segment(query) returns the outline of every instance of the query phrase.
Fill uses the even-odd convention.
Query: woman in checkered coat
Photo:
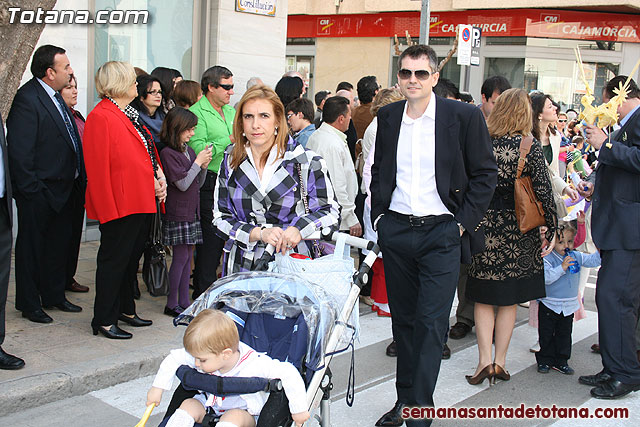
[[[284,108],[274,90],[263,86],[257,86],[247,91],[238,105],[233,130],[235,142],[227,147],[220,169],[214,197],[214,224],[219,235],[226,240],[224,251],[223,275],[251,270],[267,244],[274,244],[277,251],[293,250],[309,255],[308,245],[298,245],[302,239],[325,227],[336,227],[339,223],[339,209],[328,175],[325,161],[314,152],[306,150],[288,135]]]

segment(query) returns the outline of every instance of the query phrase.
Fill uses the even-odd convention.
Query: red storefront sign
[[[432,12],[429,37],[455,37],[457,24],[468,24],[481,27],[483,36],[563,38],[568,39],[609,41],[640,43],[640,15],[632,15],[608,13],[561,11],[538,9],[506,9],[502,10],[490,10],[451,12]],[[391,12],[387,13],[340,15],[288,15],[288,38],[341,37],[383,37],[404,36],[407,30],[412,37],[419,37],[420,12]]]

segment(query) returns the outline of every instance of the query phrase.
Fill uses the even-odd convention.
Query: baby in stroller
[[[305,384],[297,369],[291,363],[274,360],[265,354],[259,353],[240,341],[237,328],[233,320],[226,314],[218,310],[204,309],[190,323],[183,338],[184,348],[171,351],[162,363],[147,397],[147,405],[159,404],[164,390],[171,389],[173,379],[181,365],[185,365],[196,368],[202,372],[225,377],[246,377],[279,378],[289,403],[289,407],[294,422],[301,426],[310,416],[307,407]],[[267,392],[259,392],[221,398],[209,393],[202,392],[189,399],[185,400],[171,417],[165,427],[193,426],[196,422],[201,423],[207,412],[208,407],[220,416],[217,427],[252,427],[256,425],[257,417],[267,399]]]

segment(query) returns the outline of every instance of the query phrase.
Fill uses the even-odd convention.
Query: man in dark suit
[[[4,127],[0,116],[0,369],[13,370],[23,368],[25,363],[22,359],[7,353],[1,347],[5,337],[5,311],[8,289],[11,256],[12,240],[12,191],[8,166],[7,146],[5,142]]]
[[[615,399],[640,389],[640,363],[637,358],[635,334],[640,304],[640,229],[637,222],[640,217],[640,97],[640,91],[635,82],[631,79],[627,98],[618,109],[620,128],[608,137],[597,126],[587,125],[585,129],[589,143],[599,151],[598,165],[595,171],[595,185],[582,184],[587,186],[586,196],[593,195],[592,228],[593,241],[600,250],[602,261],[596,288],[596,302],[598,310],[599,341],[603,367],[602,371],[595,375],[581,376],[578,382],[592,386],[591,395],[596,398]],[[603,99],[608,100],[615,96],[614,90],[627,80],[627,76],[617,76],[606,85]]]
[[[83,204],[86,185],[86,176],[83,163],[82,148],[77,128],[69,110],[58,91],[67,85],[73,72],[64,49],[50,45],[43,45],[35,51],[31,66],[33,78],[21,87],[14,98],[7,122],[7,141],[12,184],[18,211],[18,234],[16,242],[16,308],[22,312],[23,317],[38,323],[50,323],[53,319],[42,309],[54,307],[67,312],[80,312],[82,308],[69,302],[65,296],[67,258],[70,254],[73,206]]]
[[[382,426],[400,426],[403,422],[403,409],[408,406],[434,407],[433,394],[439,371],[449,316],[458,278],[460,261],[469,263],[472,254],[484,248],[484,238],[481,221],[490,202],[497,180],[497,167],[485,122],[480,110],[468,104],[436,97],[431,90],[438,82],[437,57],[432,48],[422,45],[414,45],[406,49],[399,58],[398,83],[407,100],[391,104],[379,110],[375,152],[371,186],[372,201],[371,216],[382,249],[394,338],[397,343],[396,405],[376,423]],[[407,419],[407,425],[430,425],[430,419],[415,420]]]

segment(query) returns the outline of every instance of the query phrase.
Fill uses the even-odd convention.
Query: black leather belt
[[[406,222],[412,227],[420,227],[447,221],[453,220],[453,216],[449,214],[436,215],[420,216],[409,215],[403,214],[393,211],[387,211],[387,213],[396,218],[404,222]]]

